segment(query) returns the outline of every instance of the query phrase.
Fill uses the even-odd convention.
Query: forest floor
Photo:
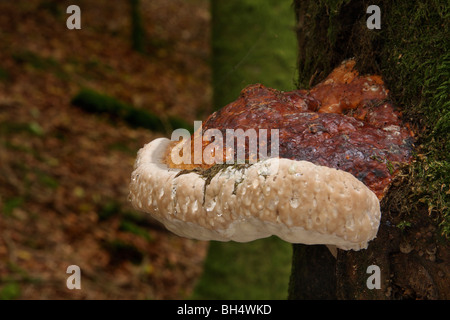
[[[208,0],[141,1],[142,19],[146,32],[145,55],[131,50],[131,16],[127,1],[77,1],[81,11],[82,30],[69,30],[66,26],[68,1],[39,1],[17,0],[0,3],[0,129],[0,299],[177,299],[189,297],[202,269],[208,243],[180,238],[171,234],[131,207],[127,199],[129,181],[137,151],[145,144],[162,134],[143,129],[133,129],[120,120],[87,113],[72,105],[70,100],[83,88],[89,88],[120,100],[137,108],[148,110],[162,116],[176,115],[191,123],[211,112],[211,96],[209,58],[210,13]],[[81,290],[69,290],[66,286],[68,265],[78,265],[81,269]]]

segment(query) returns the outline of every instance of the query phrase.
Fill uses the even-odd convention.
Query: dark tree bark
[[[299,244],[293,244],[293,251],[292,274],[296,276],[291,276],[289,286],[289,299],[311,299],[336,300],[336,276],[335,271],[336,263],[335,259],[326,246],[311,246]]]
[[[450,73],[449,34],[449,9],[446,1],[429,0],[413,1],[359,1],[353,0],[331,1],[294,0],[297,19],[299,87],[304,88],[317,84],[336,66],[344,59],[355,57],[361,74],[374,73],[381,74],[390,92],[390,97],[403,112],[404,120],[410,123],[417,135],[416,150],[417,156],[414,161],[394,182],[381,204],[382,218],[377,238],[370,242],[368,249],[357,251],[346,251],[338,250],[337,259],[331,259],[325,246],[309,246],[295,245],[289,292],[290,299],[450,299],[449,207],[450,129],[449,77]],[[381,9],[381,30],[369,30],[365,22],[369,16],[366,12],[368,5],[378,5]],[[381,289],[370,289],[366,282],[371,275],[367,269],[372,265],[380,267]]]

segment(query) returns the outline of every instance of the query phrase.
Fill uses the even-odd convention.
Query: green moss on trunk
[[[75,95],[71,101],[72,105],[76,106],[87,112],[93,113],[106,114],[113,119],[119,119],[133,127],[143,127],[154,131],[165,132],[169,133],[174,130],[179,128],[183,128],[193,132],[192,126],[182,119],[174,116],[159,116],[147,110],[135,108],[134,106],[125,103],[113,97],[97,92],[93,90],[84,88],[80,90],[76,96]]]

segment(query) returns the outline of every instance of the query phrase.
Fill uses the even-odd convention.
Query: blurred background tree
[[[240,91],[248,85],[256,83],[286,91],[295,89],[297,47],[294,30],[295,18],[291,0],[270,0],[266,1],[254,0],[211,0],[212,22],[212,69],[213,101],[214,109],[219,109],[238,98]],[[289,244],[275,237],[246,243],[230,243],[211,242],[205,264],[204,273],[200,279],[192,297],[204,299],[286,299],[291,265],[292,248]]]

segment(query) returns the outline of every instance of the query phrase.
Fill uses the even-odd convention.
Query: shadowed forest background
[[[164,127],[153,130],[133,125],[120,118],[123,110],[143,111],[145,115],[165,123],[171,114],[190,123],[212,109],[209,60],[209,45],[210,15],[208,1],[141,1],[139,10],[142,27],[145,33],[139,52],[133,48],[131,1],[76,1],[81,8],[82,30],[68,30],[66,25],[68,1],[1,1],[0,7],[0,299],[70,299],[74,298],[97,299],[143,299],[182,298],[188,296],[201,271],[208,243],[183,239],[169,233],[132,209],[127,200],[129,180],[137,150],[153,139],[164,134]],[[82,290],[67,290],[66,285],[66,268],[72,264],[80,266],[82,274]],[[93,113],[95,106],[109,106],[118,112]],[[81,101],[78,105],[71,100],[77,97]]]
[[[137,150],[156,137],[169,136],[173,129],[192,126],[194,120],[203,120],[214,110],[235,99],[242,88],[251,83],[260,82],[282,89],[294,89],[296,54],[295,19],[291,1],[270,1],[262,5],[258,1],[222,2],[223,15],[216,28],[230,37],[246,27],[245,39],[216,45],[223,54],[216,83],[222,91],[213,95],[211,64],[211,3],[205,0],[137,1],[34,1],[0,1],[0,299],[162,299],[197,298],[286,298],[291,259],[291,245],[272,238],[247,244],[211,243],[210,259],[205,262],[210,243],[184,239],[170,233],[143,213],[135,211],[128,202],[128,185]],[[66,289],[67,267],[73,263],[81,268],[81,290]],[[66,7],[76,3],[81,9],[81,30],[68,30]],[[232,23],[234,9],[242,16]],[[198,291],[192,292],[198,282]]]

